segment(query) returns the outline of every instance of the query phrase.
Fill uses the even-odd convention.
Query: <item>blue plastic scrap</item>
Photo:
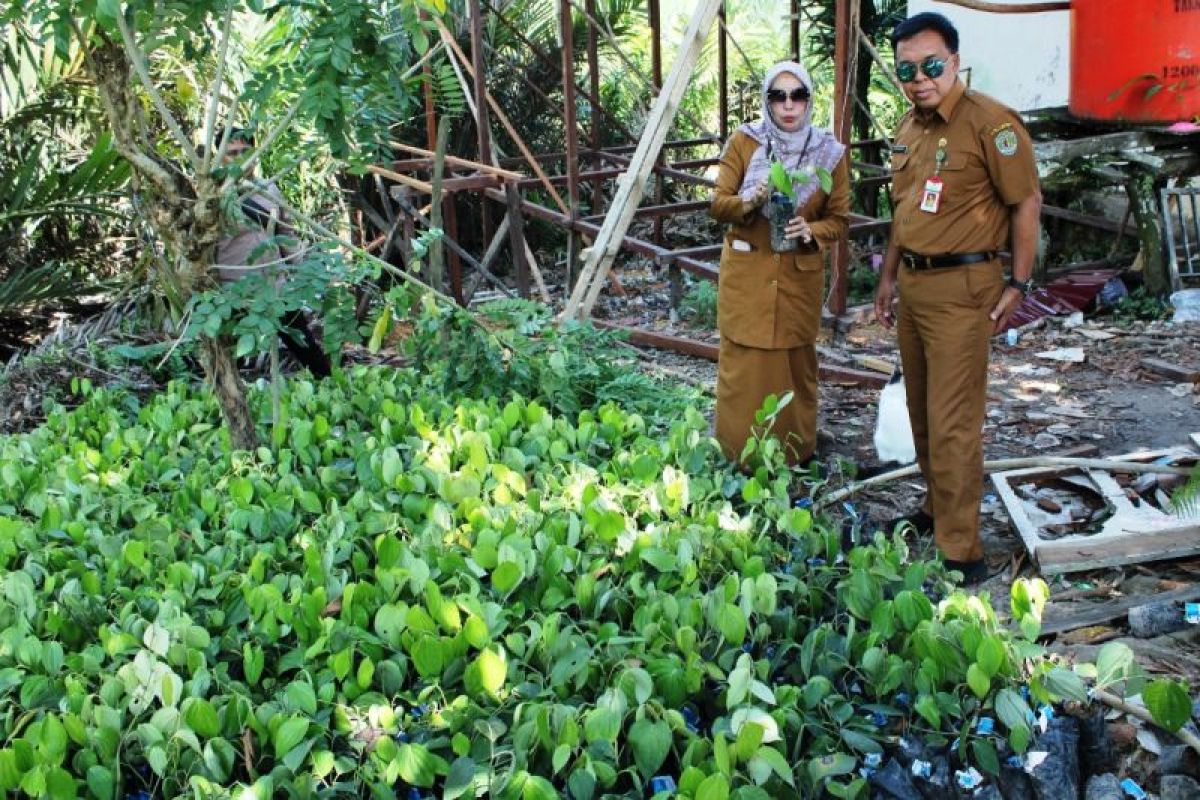
[[[982,785],[983,781],[983,776],[973,766],[964,771],[958,771],[955,773],[958,786],[965,790],[972,790]]]
[[[651,794],[656,795],[665,792],[670,793],[674,793],[677,788],[675,780],[672,776],[666,775],[651,777],[650,786]]]
[[[1145,800],[1148,795],[1132,778],[1127,778],[1121,781],[1120,786],[1125,793],[1136,800]]]
[[[994,720],[989,717],[980,717],[976,724],[976,733],[982,736],[991,735],[994,731]]]
[[[1185,603],[1185,622],[1192,624],[1200,624],[1200,603],[1194,602]]]

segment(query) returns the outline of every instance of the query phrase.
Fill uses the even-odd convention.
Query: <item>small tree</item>
[[[426,46],[421,11],[444,12],[444,0],[331,0],[319,3],[283,0],[269,6],[261,0],[191,0],[165,3],[152,0],[4,0],[5,19],[26,19],[65,54],[74,42],[81,46],[117,151],[131,164],[141,206],[165,253],[156,277],[176,321],[183,324],[193,296],[216,285],[212,268],[216,246],[222,235],[225,211],[240,189],[241,178],[281,135],[294,135],[299,124],[316,134],[306,145],[311,154],[323,148],[338,158],[369,158],[386,139],[388,121],[402,117],[415,93],[407,90],[401,72]],[[206,333],[198,336],[202,360],[235,447],[248,450],[258,444],[255,426],[227,335]],[[238,170],[220,168],[227,141],[219,141],[216,132],[238,124],[266,131]],[[268,56],[252,66],[242,58],[238,30],[258,30]],[[199,85],[204,91],[180,91],[180,85]],[[195,75],[194,81],[180,81],[183,74]]]

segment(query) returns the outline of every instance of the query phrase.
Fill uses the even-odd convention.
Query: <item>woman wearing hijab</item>
[[[846,148],[828,131],[812,127],[812,81],[804,67],[794,62],[779,62],[768,71],[763,84],[761,121],[740,126],[728,141],[722,155],[710,215],[731,226],[725,238],[720,264],[717,323],[721,335],[717,392],[716,435],[727,457],[738,460],[749,437],[755,433],[755,415],[767,395],[793,394],[792,402],[780,410],[771,429],[783,444],[790,464],[803,464],[815,456],[817,404],[817,362],[815,345],[824,297],[825,250],[847,232],[850,203]],[[798,240],[795,251],[773,252],[766,210],[770,192],[768,177],[773,159],[781,161],[788,171],[801,170],[810,176],[806,182],[796,182],[796,213],[786,227],[786,237]],[[821,188],[817,168],[831,172],[832,186],[828,194]]]

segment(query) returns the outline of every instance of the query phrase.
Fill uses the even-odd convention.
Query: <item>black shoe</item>
[[[963,577],[961,583],[965,586],[974,586],[986,580],[989,576],[987,563],[983,558],[971,561],[961,561],[946,559],[944,563],[947,569],[962,573]]]
[[[886,526],[887,533],[894,532],[898,526],[905,525],[912,527],[918,536],[928,536],[934,533],[934,518],[922,510],[916,512],[889,520]]]

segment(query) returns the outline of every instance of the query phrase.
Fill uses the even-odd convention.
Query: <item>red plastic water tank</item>
[[[1200,0],[1072,0],[1070,112],[1075,116],[1103,120],[1122,120],[1140,122],[1172,122],[1200,117]]]

